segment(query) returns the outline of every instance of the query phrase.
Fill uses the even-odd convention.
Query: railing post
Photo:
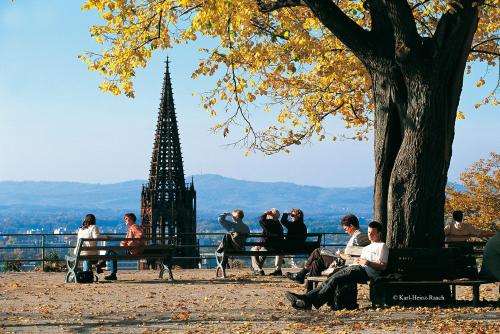
[[[45,272],[45,236],[43,233],[42,238],[41,244],[42,246],[42,271]]]

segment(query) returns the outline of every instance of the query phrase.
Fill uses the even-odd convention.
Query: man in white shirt
[[[454,222],[446,224],[444,228],[445,238],[445,242],[464,242],[471,237],[490,237],[494,235],[494,232],[483,231],[478,229],[471,224],[463,222],[463,211],[455,211],[452,213]]]
[[[310,309],[313,304],[317,309],[331,300],[332,300],[336,289],[348,284],[357,283],[362,283],[377,277],[387,266],[389,250],[385,243],[381,242],[381,237],[382,225],[374,221],[368,225],[368,236],[371,242],[370,245],[363,248],[360,258],[355,260],[353,264],[341,269],[335,273],[322,285],[310,291],[304,295],[295,294],[290,292],[285,293],[293,308],[305,310]]]

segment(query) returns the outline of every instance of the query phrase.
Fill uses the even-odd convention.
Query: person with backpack
[[[336,309],[345,308],[341,305],[337,306],[335,298],[350,299],[338,293],[345,287],[353,285],[357,283],[362,283],[375,278],[386,268],[388,260],[389,250],[387,246],[381,239],[382,224],[373,220],[368,226],[368,236],[371,242],[369,245],[363,248],[360,258],[355,260],[354,263],[341,269],[336,272],[322,285],[302,295],[290,292],[286,292],[286,297],[290,302],[292,307],[303,310],[309,310],[314,305],[317,309],[329,302]],[[358,296],[354,295],[351,299],[356,300]],[[352,292],[358,290],[348,290]],[[354,302],[349,304],[356,304],[355,300]]]

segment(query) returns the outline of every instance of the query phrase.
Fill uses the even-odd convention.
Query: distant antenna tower
[[[179,135],[173,98],[169,67],[169,61],[167,57],[160,107],[159,110],[150,170],[149,182],[143,186],[141,197],[141,223],[148,237],[155,243],[165,243],[168,237],[176,237],[177,251],[177,256],[187,258],[174,262],[184,268],[198,268],[199,252],[196,235],[196,193],[192,179],[190,184],[185,183],[183,164]]]

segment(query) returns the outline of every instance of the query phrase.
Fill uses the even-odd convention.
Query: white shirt
[[[80,239],[94,239],[99,237],[100,236],[100,232],[97,226],[95,225],[90,225],[89,227],[85,229],[81,228],[78,230],[77,241],[77,246]],[[82,245],[84,247],[95,247],[97,246],[97,242],[95,241],[84,241]],[[98,251],[96,250],[94,251],[81,251],[80,255],[97,255]],[[75,256],[76,254],[76,246],[74,250]]]
[[[382,242],[372,242],[371,244],[363,248],[360,258],[362,258],[372,262],[382,263],[387,264],[388,260],[389,250],[386,244]],[[371,267],[366,265],[362,265],[364,268],[367,274],[370,278],[374,278],[379,277],[380,271]]]
[[[444,226],[445,240],[447,242],[463,242],[473,236],[481,236],[482,231],[476,228],[472,225],[468,223],[455,221],[452,223],[446,224],[445,228]]]

